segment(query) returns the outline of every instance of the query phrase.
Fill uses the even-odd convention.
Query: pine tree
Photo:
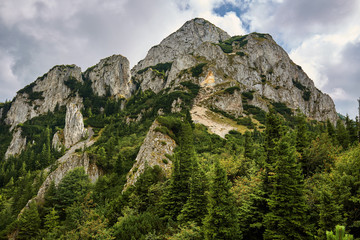
[[[345,227],[343,226],[337,225],[335,229],[335,235],[332,231],[328,231],[327,230],[326,235],[327,240],[353,240],[354,238],[353,236],[349,234],[345,234]]]
[[[349,132],[346,130],[344,125],[343,124],[342,120],[339,119],[337,122],[336,129],[336,136],[337,142],[344,148],[342,149],[347,149],[350,143],[350,139]]]
[[[339,205],[336,201],[335,197],[328,187],[324,186],[321,192],[320,198],[319,211],[319,216],[320,218],[319,223],[318,236],[320,240],[325,240],[326,238],[326,234],[327,230],[332,229],[338,224],[343,224],[341,213],[342,211],[342,205]]]
[[[254,145],[252,137],[250,132],[246,130],[245,135],[244,152],[244,156],[246,161],[253,159],[253,155]]]
[[[31,203],[28,209],[26,209],[20,217],[19,222],[19,232],[18,239],[29,239],[34,238],[38,235],[41,223],[41,221],[36,204],[35,203]]]
[[[175,220],[180,213],[188,198],[190,194],[190,179],[192,171],[192,167],[194,160],[195,156],[195,152],[193,144],[193,137],[192,130],[190,124],[186,122],[181,124],[178,140],[179,145],[179,149],[177,153],[175,153],[173,164],[173,170],[170,181],[170,185],[164,195],[163,202],[163,207],[166,212],[165,216],[166,215]]]
[[[202,225],[202,220],[207,212],[207,197],[205,193],[207,187],[207,183],[205,174],[202,170],[196,161],[193,167],[193,172],[190,181],[190,194],[188,198],[186,203],[183,208],[180,215],[178,217],[179,222],[187,222],[194,221],[198,226]]]
[[[58,216],[56,211],[55,208],[52,208],[48,214],[45,217],[44,227],[49,231],[50,231],[56,228],[59,224],[59,216]]]
[[[289,144],[291,141],[287,135],[278,141],[272,150],[273,158],[275,161],[273,165],[272,172],[269,177],[270,189],[270,193],[268,201],[269,211],[264,218],[265,231],[264,235],[264,239],[310,239],[309,231],[307,227],[308,221],[306,213],[306,205],[303,187],[303,181],[299,164],[296,163],[295,148]]]
[[[210,182],[209,196],[208,213],[205,217],[204,222],[204,229],[205,239],[210,240],[226,239],[230,240],[237,239],[241,239],[241,234],[239,228],[233,195],[230,191],[231,184],[227,178],[226,172],[220,165],[219,161],[215,161],[212,171],[212,178]]]

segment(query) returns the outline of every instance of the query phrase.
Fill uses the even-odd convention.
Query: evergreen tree
[[[186,203],[183,208],[180,215],[178,217],[179,222],[189,222],[194,221],[199,227],[202,223],[202,220],[207,212],[207,197],[205,193],[207,186],[206,175],[202,170],[197,162],[195,162],[193,167],[193,171],[192,176],[190,180],[190,194],[188,198]]]
[[[179,146],[179,150],[175,154],[173,164],[173,170],[170,181],[170,185],[168,189],[164,195],[163,202],[164,210],[166,211],[166,215],[175,220],[180,213],[188,198],[190,194],[190,179],[192,170],[192,166],[194,161],[195,156],[195,152],[193,144],[193,136],[191,127],[189,123],[182,122],[180,128],[178,140]]]
[[[303,187],[303,181],[299,164],[296,163],[295,148],[289,145],[291,141],[287,135],[279,140],[273,148],[274,160],[276,160],[273,165],[272,172],[269,177],[270,187],[270,193],[268,201],[269,211],[264,218],[265,231],[264,235],[264,239],[309,239],[308,219],[306,213],[306,205]]]
[[[352,235],[348,234],[345,233],[345,227],[343,226],[337,225],[335,229],[335,234],[331,231],[327,231],[326,234],[326,239],[329,240],[352,240],[355,238]]]
[[[45,217],[44,226],[48,231],[50,231],[56,228],[59,224],[59,216],[58,216],[56,211],[53,207]]]
[[[41,221],[36,204],[34,202],[30,204],[29,208],[26,209],[20,217],[19,222],[19,230],[18,239],[28,239],[35,238],[39,233],[41,222]]]
[[[319,222],[318,236],[320,240],[325,240],[326,238],[326,234],[327,230],[332,229],[338,224],[343,224],[341,213],[342,211],[342,205],[339,205],[336,201],[335,197],[328,187],[328,186],[325,185],[320,193],[319,214],[320,219]]]
[[[238,222],[233,195],[230,191],[231,184],[227,178],[226,172],[220,165],[219,161],[215,161],[212,171],[212,178],[210,182],[208,212],[204,220],[204,229],[205,239],[210,240],[226,239],[230,240],[237,239],[241,239],[241,233],[238,226]]]
[[[345,121],[345,126],[347,131],[349,135],[350,144],[353,144],[358,142],[357,128],[357,124],[356,121],[351,120],[347,114]]]
[[[253,159],[254,144],[253,141],[251,134],[249,131],[246,131],[245,134],[244,152],[244,156],[246,161]]]
[[[56,206],[55,204],[56,209],[59,213],[60,217],[63,218],[64,216],[64,210],[75,202],[83,199],[83,198],[89,190],[90,186],[90,181],[87,174],[85,172],[83,167],[80,167],[73,170],[69,171],[61,181],[58,186],[56,194]]]
[[[339,119],[337,122],[336,127],[336,136],[337,142],[344,148],[342,149],[347,149],[350,143],[350,139],[349,132],[348,132],[343,124],[342,120]]]

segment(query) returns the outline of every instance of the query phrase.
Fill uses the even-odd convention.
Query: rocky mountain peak
[[[54,67],[41,77],[37,78],[37,80],[18,91],[16,96],[13,101],[5,119],[6,124],[11,125],[11,130],[18,124],[48,112],[48,111],[53,112],[57,106],[64,106],[70,101],[80,102],[81,100],[76,97],[71,97],[71,89],[66,84],[67,81],[83,82],[81,68],[74,65],[59,65]]]
[[[88,69],[84,74],[85,78],[91,81],[91,86],[95,94],[99,96],[103,96],[107,95],[116,96],[122,98],[127,98],[131,96],[132,88],[134,87],[131,82],[130,66],[129,62],[127,58],[121,55],[114,55],[101,60],[100,62],[94,66]]]
[[[170,62],[174,61],[177,57],[183,54],[189,54],[201,44],[204,42],[218,43],[219,41],[223,41],[231,37],[230,35],[223,30],[217,27],[213,24],[206,20],[201,18],[196,18],[186,22],[183,26],[160,42],[160,44],[155,46],[150,49],[146,57],[142,60],[132,69],[136,72],[147,67],[155,65],[159,63]]]

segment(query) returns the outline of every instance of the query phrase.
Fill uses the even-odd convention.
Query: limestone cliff
[[[316,88],[313,82],[300,67],[293,62],[285,51],[267,34],[252,33],[244,36],[237,36],[231,37],[226,33],[203,19],[195,19],[186,23],[179,30],[163,40],[160,44],[150,49],[145,59],[141,61],[132,70],[133,77],[143,90],[149,89],[157,93],[164,89],[176,90],[181,82],[190,81],[201,86],[200,94],[195,101],[194,105],[211,110],[215,109],[229,114],[235,117],[247,116],[243,104],[255,106],[267,111],[277,103],[283,103],[294,112],[298,109],[308,117],[320,121],[325,121],[329,119],[333,124],[338,119],[334,103],[330,97]],[[251,99],[244,100],[243,94],[251,94]]]
[[[96,65],[88,69],[84,74],[85,78],[86,78],[92,82],[92,88],[95,94],[99,96],[104,96],[108,94],[112,96],[116,96],[120,98],[130,98],[134,86],[131,82],[130,68],[128,59],[120,55],[113,55],[113,56],[103,59]]]
[[[94,133],[90,128],[88,138],[84,140],[79,142],[71,147],[65,154],[65,155],[58,159],[53,166],[47,168],[45,171],[49,173],[45,180],[41,186],[38,191],[37,196],[30,200],[27,205],[32,201],[43,201],[45,193],[53,180],[56,186],[57,186],[68,171],[75,169],[77,167],[84,167],[85,172],[89,175],[91,182],[95,182],[102,173],[102,171],[97,167],[95,163],[91,161],[87,153],[78,152],[75,150],[87,148],[91,146],[96,142],[92,137]],[[55,169],[52,171],[50,170]]]
[[[19,154],[25,149],[26,145],[26,138],[23,138],[21,134],[21,128],[19,128],[14,130],[13,137],[9,146],[5,154],[5,159],[7,159],[11,156],[15,156]]]
[[[150,49],[146,57],[137,64],[133,69],[134,73],[135,72],[150,66],[153,66],[159,63],[172,62],[178,57],[184,54],[188,54],[198,47],[201,43],[206,42],[210,42],[217,43],[220,41],[224,41],[230,37],[226,32],[209,22],[204,19],[197,18],[192,20],[188,21],[178,30],[174,33],[162,40],[160,44],[155,46]]]
[[[124,187],[125,189],[136,182],[138,177],[144,172],[146,166],[152,167],[158,165],[162,168],[167,176],[169,176],[171,172],[171,168],[172,164],[171,160],[167,158],[168,155],[172,155],[176,144],[174,140],[170,137],[156,130],[160,125],[156,120],[150,128],[146,136],[137,156],[134,164],[127,176],[127,182]]]
[[[5,121],[6,124],[11,125],[11,130],[18,124],[26,121],[40,115],[47,113],[48,111],[53,112],[57,106],[63,106],[70,102],[81,102],[82,100],[76,97],[70,97],[71,90],[66,86],[65,82],[71,78],[82,83],[82,76],[81,69],[74,65],[65,65],[53,67],[49,72],[21,90],[19,90],[8,112]]]
[[[83,117],[80,111],[80,107],[79,107],[73,103],[69,103],[67,106],[65,121],[64,135],[65,147],[68,148],[70,147],[79,141],[84,137],[86,136],[86,132],[84,128],[84,126]]]

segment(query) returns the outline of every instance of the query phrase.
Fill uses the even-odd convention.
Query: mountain
[[[174,159],[180,156],[177,152],[184,142],[181,129],[187,129],[181,121],[189,121],[196,126],[199,140],[196,150],[199,154],[212,152],[211,146],[203,146],[199,138],[225,145],[231,135],[243,137],[247,130],[260,135],[265,127],[265,115],[272,109],[293,126],[298,113],[304,114],[314,129],[322,129],[314,126],[328,121],[329,125],[337,123],[338,118],[334,103],[330,97],[316,88],[313,82],[306,74],[268,34],[252,33],[242,36],[231,36],[205,19],[197,18],[187,22],[178,30],[150,49],[145,58],[131,69],[126,57],[119,55],[110,56],[84,71],[75,65],[56,66],[27,86],[20,90],[12,101],[0,105],[1,131],[0,148],[3,170],[0,180],[1,187],[8,185],[11,179],[20,179],[20,172],[31,172],[35,187],[30,193],[16,203],[17,209],[30,208],[32,203],[43,203],[53,182],[57,188],[67,174],[81,166],[94,184],[102,176],[120,176],[114,180],[123,193],[135,185],[147,168],[159,166],[164,178],[170,178]],[[44,177],[40,181],[36,175]]]

